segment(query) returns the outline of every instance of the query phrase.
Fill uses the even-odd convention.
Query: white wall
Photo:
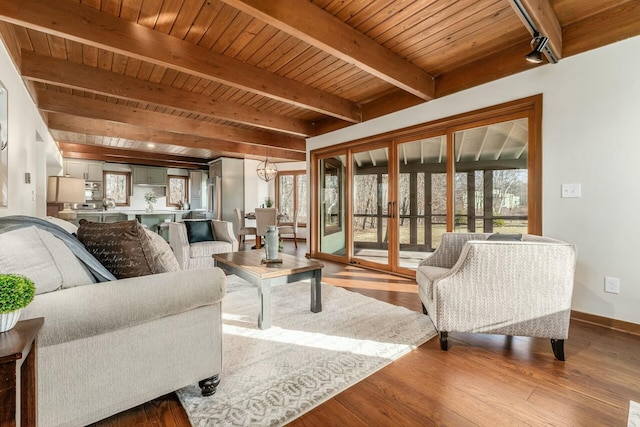
[[[640,272],[637,268],[640,238],[640,229],[636,216],[640,211],[640,68],[640,36],[563,60],[557,64],[544,66],[344,129],[307,140],[307,151],[461,113],[541,93],[543,97],[543,234],[576,244],[579,252],[573,301],[574,310],[640,324]],[[560,186],[564,183],[581,183],[583,196],[578,199],[560,199]],[[605,275],[621,278],[620,295],[608,294],[603,292]]]
[[[46,178],[49,173],[56,175],[62,169],[62,158],[47,128],[34,103],[28,93],[3,43],[0,41],[0,79],[8,91],[8,151],[9,174],[8,179],[8,207],[0,207],[0,216],[20,214],[42,217],[46,215]],[[31,173],[31,184],[25,183],[25,173]]]

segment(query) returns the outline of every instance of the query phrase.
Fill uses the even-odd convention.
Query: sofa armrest
[[[31,304],[23,309],[22,319],[45,316],[45,323],[40,331],[39,340],[42,346],[48,346],[75,340],[137,325],[204,306],[219,303],[226,293],[226,276],[220,268],[210,268],[209,271],[197,270],[185,270],[86,285],[38,295]]]
[[[238,251],[239,245],[238,241],[234,234],[232,222],[216,220],[212,220],[212,224],[214,235],[217,240],[226,242],[231,243],[233,252]]]

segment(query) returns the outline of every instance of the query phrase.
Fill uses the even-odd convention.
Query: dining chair
[[[257,235],[257,227],[246,227],[245,222],[244,212],[239,208],[235,208],[234,212],[236,220],[238,239],[239,242],[243,242],[246,240],[245,237],[247,235]]]
[[[298,220],[298,212],[296,211],[294,215],[293,222],[291,225],[287,224],[288,225],[282,225],[277,227],[279,236],[281,236],[284,234],[293,235],[294,245],[297,250],[297,242]]]
[[[259,248],[261,247],[261,241],[260,237],[266,235],[267,227],[270,226],[277,226],[277,208],[255,208],[256,224],[257,233],[256,242],[256,247]]]

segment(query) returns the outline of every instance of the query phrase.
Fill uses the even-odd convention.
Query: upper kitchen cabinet
[[[103,163],[94,161],[70,160],[64,159],[64,173],[71,177],[84,179],[87,181],[92,181],[103,182]]]
[[[161,168],[138,166],[133,166],[133,185],[150,185],[167,186],[167,168]]]

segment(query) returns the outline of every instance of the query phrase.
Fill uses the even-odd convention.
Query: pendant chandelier
[[[256,171],[259,178],[267,182],[273,180],[276,176],[278,171],[276,166],[273,162],[269,161],[268,154],[264,161],[258,164]]]

